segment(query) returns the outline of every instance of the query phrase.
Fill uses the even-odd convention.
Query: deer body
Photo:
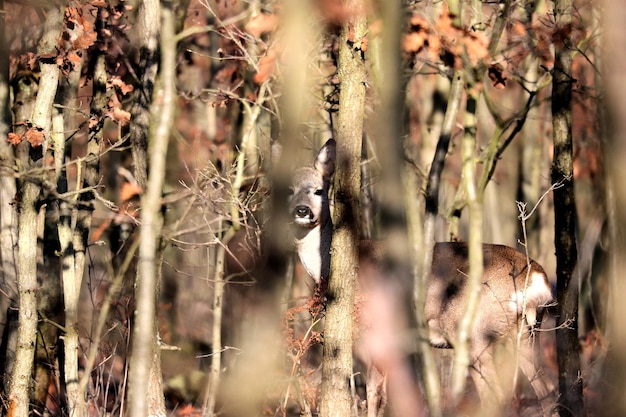
[[[551,287],[542,267],[515,249],[503,245],[483,244],[484,270],[478,315],[470,335],[470,365],[481,375],[471,375],[482,399],[485,384],[494,383],[485,379],[494,375],[492,352],[495,345],[517,333],[524,318],[529,326],[535,325],[538,310],[553,299]],[[313,167],[300,168],[295,172],[289,202],[289,212],[293,219],[292,228],[296,247],[299,258],[311,277],[319,284],[321,280],[328,279],[330,272],[330,251],[332,239],[333,225],[331,220],[328,194],[334,169],[335,157],[335,143],[330,139],[319,152]],[[429,340],[432,346],[442,348],[453,348],[459,321],[464,315],[466,292],[466,281],[469,271],[468,248],[466,243],[443,242],[435,244],[431,274],[426,293],[425,317],[429,332]],[[538,397],[547,393],[547,389],[534,387]],[[527,365],[523,373],[533,373],[535,369]],[[368,252],[371,252],[371,242],[367,242]]]

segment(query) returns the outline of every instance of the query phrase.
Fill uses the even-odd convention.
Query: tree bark
[[[342,27],[340,39],[338,71],[341,88],[337,130],[337,159],[334,183],[335,188],[333,222],[335,227],[331,252],[342,256],[331,256],[331,272],[328,288],[328,302],[325,321],[322,372],[322,385],[320,409],[320,416],[325,417],[337,416],[342,417],[353,415],[350,385],[353,371],[353,321],[356,280],[358,269],[360,178],[360,165],[365,98],[366,72],[362,42],[365,38],[367,27],[361,0],[348,1],[347,7],[355,13]]]
[[[462,319],[458,324],[457,335],[454,348],[454,363],[451,389],[454,402],[456,403],[461,399],[465,389],[470,355],[469,337],[473,329],[479,301],[483,275],[483,256],[482,243],[483,215],[482,210],[483,190],[477,189],[476,178],[476,130],[477,126],[476,111],[478,93],[472,93],[473,89],[468,88],[466,111],[464,115],[464,135],[462,141],[462,156],[463,160],[462,173],[462,184],[468,205],[469,217],[469,237],[468,241],[469,255],[469,274],[467,282],[467,299],[465,303],[465,312]]]
[[[28,176],[33,173],[28,171],[37,163],[41,163],[41,145],[36,149],[24,140],[20,145],[21,165],[19,218],[18,227],[18,271],[19,311],[16,355],[11,377],[9,396],[9,415],[27,416],[29,411],[29,398],[33,369],[33,361],[36,342],[38,317],[37,308],[37,237],[38,203],[41,185]],[[50,136],[50,131],[52,108],[58,85],[59,71],[55,61],[40,61],[40,81],[31,119],[32,125],[41,129],[45,139]],[[42,55],[56,52],[56,47],[61,28],[63,13],[62,9],[54,8],[48,12],[41,41],[38,46],[38,53]]]
[[[552,182],[563,184],[554,190],[555,228],[555,244],[557,260],[557,327],[556,334],[559,375],[559,390],[560,394],[557,405],[560,416],[585,416],[582,389],[578,334],[578,286],[575,267],[577,260],[576,231],[577,216],[574,193],[572,126],[571,117],[572,95],[572,66],[573,50],[570,44],[568,32],[571,26],[571,17],[574,12],[571,0],[557,0],[554,7],[557,29],[555,40],[555,62],[553,73],[552,107],[554,152],[552,168]]]
[[[76,187],[77,194],[71,206],[61,210],[61,218],[59,224],[59,240],[61,245],[62,263],[61,275],[65,310],[65,334],[63,338],[64,356],[63,374],[69,417],[80,417],[86,413],[85,393],[80,384],[79,366],[80,348],[78,328],[79,297],[84,272],[88,239],[92,221],[93,203],[95,199],[94,190],[99,180],[100,145],[102,138],[102,130],[104,123],[104,111],[107,105],[105,56],[96,48],[89,57],[95,63],[90,66],[91,71],[89,75],[92,80],[92,97],[90,112],[95,122],[90,125],[86,153],[83,160],[78,162],[78,173]],[[65,114],[65,132],[75,133],[76,128],[75,123],[76,94],[78,90],[82,65],[73,70],[64,102]],[[55,158],[61,160],[55,163],[61,170],[63,178],[59,184],[59,188],[65,185],[65,190],[59,189],[60,194],[73,186],[67,184],[67,173],[63,161],[65,154],[64,149],[65,135],[61,135],[59,142],[55,147]],[[101,29],[104,9],[99,8],[96,23],[97,30]]]
[[[150,132],[149,140],[150,171],[147,177],[147,186],[141,200],[141,222],[137,289],[137,307],[133,332],[133,343],[130,372],[130,415],[134,417],[153,416],[165,416],[165,411],[162,387],[162,376],[160,370],[160,350],[157,340],[156,317],[156,307],[160,274],[158,262],[159,245],[163,221],[161,213],[162,192],[165,177],[167,148],[174,117],[176,93],[176,54],[174,2],[163,1],[161,9],[161,57],[159,98],[154,101],[156,107],[152,113],[157,117]]]
[[[17,232],[17,213],[13,204],[15,200],[17,191],[17,184],[14,176],[15,164],[13,148],[9,142],[0,140],[0,259],[2,263],[2,275],[0,279],[0,288],[4,294],[0,299],[0,321],[7,324],[7,308],[17,308],[17,279],[16,258]],[[9,77],[9,48],[1,48],[0,53],[0,137],[7,137],[12,125],[12,118],[10,110]],[[7,45],[5,19],[4,15],[0,20],[0,45]],[[3,326],[0,326],[0,335],[4,331]],[[4,6],[4,2],[0,2],[0,9]]]
[[[134,169],[133,175],[141,188],[145,189],[147,183],[148,167],[148,133],[150,129],[150,109],[157,77],[158,63],[158,52],[160,17],[160,5],[159,0],[146,0],[139,3],[137,18],[137,29],[141,42],[139,46],[140,60],[137,73],[140,85],[135,91],[131,113],[130,138]]]

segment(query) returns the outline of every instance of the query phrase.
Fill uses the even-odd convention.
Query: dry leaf
[[[11,132],[9,134],[8,132],[7,142],[11,143],[11,144],[16,146],[20,144],[22,141],[24,137],[24,135],[22,134],[18,134]]]
[[[65,16],[67,40],[69,41],[74,49],[85,49],[91,46],[95,43],[97,36],[92,23],[84,18],[81,10],[75,7],[66,7]]]
[[[43,131],[44,130],[40,127],[35,126],[28,129],[25,133],[25,138],[33,147],[37,147],[41,146],[45,139]]]

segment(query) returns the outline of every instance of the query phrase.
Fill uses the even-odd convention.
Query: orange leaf
[[[9,134],[8,132],[7,142],[11,143],[11,144],[16,146],[20,144],[24,137],[23,138],[23,134],[18,134],[11,132]]]
[[[36,127],[29,128],[25,133],[26,140],[34,147],[39,147],[43,143],[45,139],[43,129],[39,127],[35,126]]]
[[[77,63],[82,61],[82,58],[75,52],[72,51],[67,54],[67,58],[71,61],[73,62],[77,62]]]

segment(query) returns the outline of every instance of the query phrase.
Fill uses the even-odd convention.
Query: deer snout
[[[307,219],[309,220],[313,218],[313,213],[310,207],[304,205],[300,205],[295,207],[294,212],[294,217],[297,219]]]

